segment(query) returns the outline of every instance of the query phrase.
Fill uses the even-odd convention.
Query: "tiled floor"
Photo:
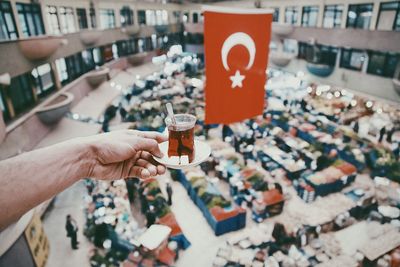
[[[44,228],[49,240],[50,246],[50,251],[47,266],[50,267],[90,266],[88,257],[88,253],[91,246],[88,240],[84,237],[82,232],[85,221],[85,217],[83,209],[83,197],[86,193],[86,189],[82,182],[78,182],[71,187],[60,194],[55,198],[53,206],[43,220]],[[79,249],[75,250],[71,249],[70,239],[66,237],[65,224],[67,214],[70,214],[77,222],[79,229],[78,233]]]

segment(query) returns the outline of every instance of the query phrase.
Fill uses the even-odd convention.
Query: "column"
[[[18,16],[18,12],[16,6],[16,1],[14,0],[11,1],[11,6],[13,14],[15,21],[15,27],[16,27],[19,38],[23,38],[24,37],[23,34],[20,23]]]
[[[53,61],[49,63],[50,65],[54,80],[55,86],[57,91],[61,89],[62,87],[62,86],[59,75],[58,74],[57,67],[55,63],[55,61]]]

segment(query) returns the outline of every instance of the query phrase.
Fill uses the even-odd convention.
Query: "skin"
[[[166,168],[153,160],[152,155],[162,157],[158,144],[167,140],[167,137],[155,132],[142,132],[131,130],[123,130],[86,137],[76,138],[51,146],[25,153],[20,155],[0,162],[0,229],[3,229],[20,218],[24,214],[44,201],[49,199],[83,178],[92,178],[102,180],[112,180],[133,177],[144,179],[165,173]]]

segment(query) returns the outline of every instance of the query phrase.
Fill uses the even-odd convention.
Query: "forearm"
[[[26,212],[46,200],[52,197],[65,189],[80,179],[86,176],[91,167],[92,161],[92,157],[91,150],[85,142],[80,142],[80,138],[69,141],[45,148],[25,153],[16,157],[0,162],[0,230],[15,221]]]

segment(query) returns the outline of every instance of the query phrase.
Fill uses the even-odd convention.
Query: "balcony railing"
[[[85,30],[78,32],[67,34],[57,37],[41,36],[24,39],[1,41],[0,44],[0,69],[14,77],[32,70],[36,66],[75,54],[90,47],[97,47],[114,43],[121,40],[127,40],[133,36],[120,28],[112,28],[114,29],[96,30]],[[140,30],[134,38],[145,38],[157,33],[155,26],[141,25]],[[165,25],[166,34],[180,32],[182,31],[182,24]],[[36,48],[39,46],[25,45],[37,40],[41,41],[40,51]],[[60,47],[60,39],[65,39],[68,44]]]
[[[303,42],[308,42],[312,41],[319,44],[342,47],[349,47],[357,49],[381,51],[393,51],[397,52],[400,51],[400,32],[396,31],[375,31],[359,29],[337,29],[339,28],[332,29],[312,27],[300,27],[298,26],[293,28],[291,32],[285,33],[285,38],[292,39]],[[273,31],[273,34],[280,36]],[[275,27],[279,27],[278,23]]]

